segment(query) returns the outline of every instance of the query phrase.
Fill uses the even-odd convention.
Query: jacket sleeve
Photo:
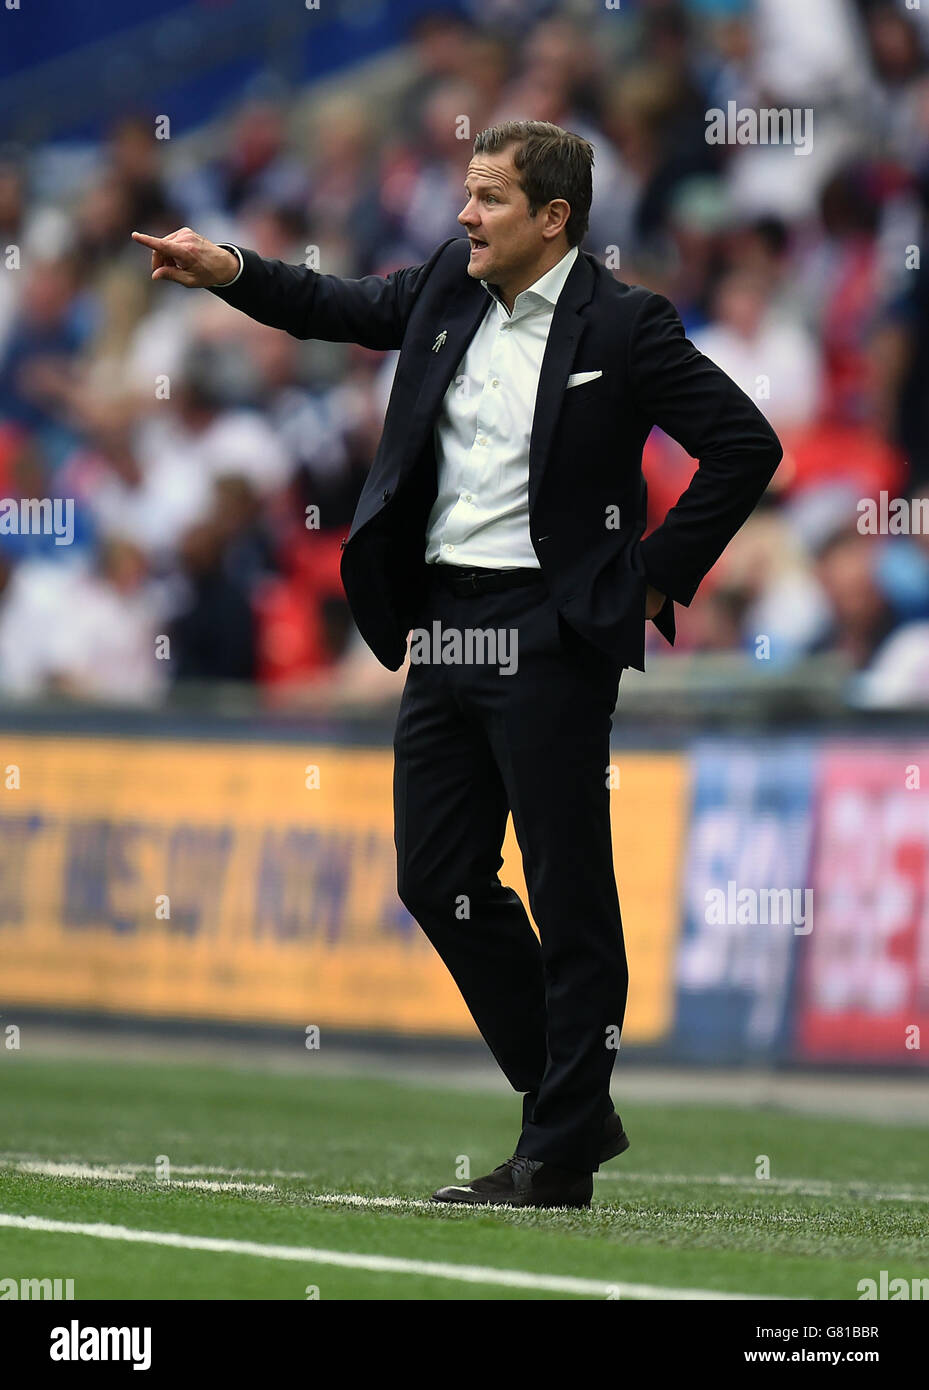
[[[384,277],[374,275],[352,280],[324,274],[303,267],[261,257],[250,249],[238,248],[243,261],[242,273],[228,286],[212,287],[211,292],[257,321],[285,331],[297,338],[356,343],[376,351],[400,348],[413,303],[449,240],[442,244],[423,265],[396,271]]]
[[[660,524],[638,546],[648,581],[661,592],[688,607],[700,583],[758,503],[782,457],[782,448],[774,431],[748,396],[720,369],[687,339],[678,313],[665,297],[649,292],[637,315],[629,342],[629,372],[637,404],[644,416],[680,443],[699,464],[690,484]]]

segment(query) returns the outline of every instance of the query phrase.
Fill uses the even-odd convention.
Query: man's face
[[[521,278],[539,259],[548,244],[543,232],[545,221],[545,211],[541,208],[533,219],[530,215],[528,198],[519,185],[519,175],[513,164],[511,147],[497,153],[475,155],[468,168],[465,183],[467,201],[458,218],[468,234],[472,249],[467,272],[473,277],[503,286]]]

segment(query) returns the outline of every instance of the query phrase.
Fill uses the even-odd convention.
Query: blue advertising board
[[[807,740],[749,741],[708,738],[693,747],[692,804],[682,878],[681,930],[675,967],[675,1053],[695,1061],[727,1063],[755,1062],[781,1056],[788,1047],[789,1011],[798,946],[813,928],[813,905],[809,876],[817,747]]]

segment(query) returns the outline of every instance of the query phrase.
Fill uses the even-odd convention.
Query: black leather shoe
[[[624,1130],[620,1116],[614,1112],[605,1120],[602,1145],[599,1156],[599,1163],[604,1163],[624,1152],[628,1149],[630,1141]]]
[[[520,1207],[561,1207],[590,1208],[593,1189],[593,1174],[567,1170],[519,1155],[514,1155],[490,1174],[476,1179],[466,1185],[441,1187],[432,1196],[433,1202]]]

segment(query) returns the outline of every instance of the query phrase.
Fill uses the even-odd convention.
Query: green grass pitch
[[[511,1152],[517,1132],[518,1097],[319,1074],[308,1059],[305,1074],[173,1063],[69,1061],[8,1055],[0,1061],[3,1125],[0,1158],[0,1279],[73,1278],[75,1298],[226,1299],[321,1299],[673,1298],[681,1293],[856,1300],[862,1278],[923,1278],[929,1269],[929,1171],[926,1130],[762,1109],[622,1103],[620,1075],[613,1086],[633,1147],[600,1170],[591,1212],[456,1208],[427,1203],[433,1188],[455,1178],[457,1157],[467,1155],[472,1177],[488,1171]],[[12,1224],[3,1217],[127,1229],[116,1238]],[[181,1238],[177,1246],[130,1238],[137,1231]],[[155,1177],[160,1154],[170,1161],[170,1179]],[[755,1177],[761,1155],[770,1159],[770,1179]],[[203,1237],[218,1241],[216,1248],[197,1248]]]

